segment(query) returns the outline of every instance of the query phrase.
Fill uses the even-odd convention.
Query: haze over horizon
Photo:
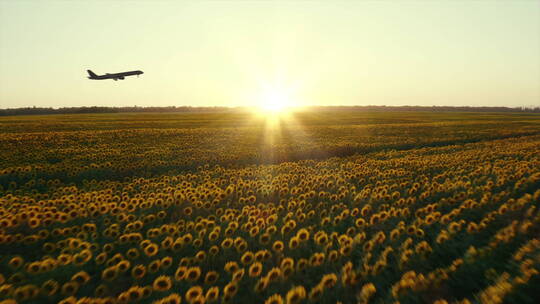
[[[163,1],[111,2],[24,1],[0,2],[0,108],[31,107],[125,106],[252,106],[270,98],[276,98],[293,105],[346,105],[497,106],[540,106],[540,1],[428,1],[247,2],[241,1],[197,2]],[[119,81],[87,79],[87,68],[99,74],[143,69],[145,74]]]

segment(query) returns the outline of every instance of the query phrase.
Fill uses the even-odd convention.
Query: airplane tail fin
[[[97,77],[97,74],[96,74],[90,70],[87,70],[87,71],[91,78],[92,77]]]

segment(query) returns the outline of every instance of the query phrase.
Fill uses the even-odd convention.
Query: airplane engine
[[[120,76],[119,78],[118,76],[118,79],[123,80],[126,78],[124,76]]]

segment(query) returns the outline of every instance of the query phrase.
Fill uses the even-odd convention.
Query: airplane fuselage
[[[112,79],[116,81],[117,80],[122,80],[127,76],[132,76],[137,75],[137,76],[142,74],[145,73],[139,70],[116,73],[111,74],[107,73],[103,75],[98,75],[89,70],[88,71],[89,75],[88,79],[97,80]]]

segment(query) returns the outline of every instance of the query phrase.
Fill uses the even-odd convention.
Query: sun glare
[[[273,114],[285,112],[292,106],[292,101],[290,95],[286,91],[282,90],[273,89],[273,90],[264,91],[259,101],[259,111],[264,114]]]
[[[274,103],[270,103],[261,105],[261,109],[265,111],[272,112],[280,112],[284,110],[286,106],[281,102],[272,102]]]

